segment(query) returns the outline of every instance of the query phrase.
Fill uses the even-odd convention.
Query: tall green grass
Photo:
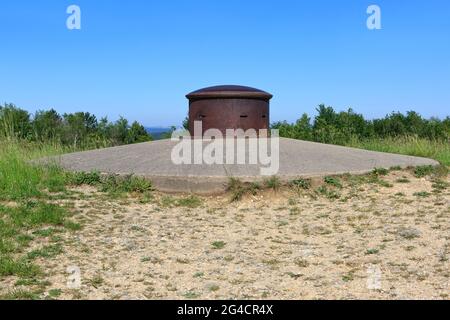
[[[47,197],[49,192],[55,192],[64,191],[67,181],[65,172],[56,166],[36,166],[31,164],[30,160],[41,157],[60,153],[65,150],[49,144],[42,144],[30,143],[14,139],[0,140],[0,278],[13,276],[28,280],[33,283],[39,283],[37,279],[43,275],[38,265],[34,263],[27,253],[30,244],[35,238],[32,231],[50,227],[64,229],[64,224],[69,223],[67,210],[59,205],[51,203]]]
[[[45,144],[32,144],[15,140],[0,141],[0,200],[8,200],[17,201],[42,196],[44,191],[56,192],[63,190],[66,183],[64,171],[58,167],[53,165],[43,166],[35,166],[30,164],[29,161],[40,157],[62,153],[63,149],[56,146]]]
[[[432,140],[410,136],[404,136],[406,137],[390,138],[376,138],[364,140],[360,140],[354,139],[347,143],[347,146],[376,151],[401,154],[435,159],[445,166],[450,166],[450,141],[438,140]]]

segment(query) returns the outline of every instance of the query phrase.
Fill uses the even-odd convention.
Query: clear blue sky
[[[123,1],[102,0],[0,0],[0,103],[11,102],[31,112],[52,107],[61,112],[87,111],[114,120],[121,115],[149,126],[179,125],[187,112],[186,93],[202,87],[221,84],[240,84],[259,88],[273,93],[271,120],[296,120],[304,111],[314,115],[316,105],[324,103],[340,110],[350,107],[370,118],[383,116],[392,111],[416,110],[426,116],[444,117],[450,114],[450,1],[446,0],[235,0],[134,0]],[[369,31],[366,26],[366,8],[372,4],[380,5],[382,12],[382,30]],[[66,8],[72,4],[80,5],[82,13],[81,30],[66,29]]]

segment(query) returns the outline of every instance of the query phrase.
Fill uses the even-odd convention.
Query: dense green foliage
[[[378,138],[394,138],[410,136],[432,140],[450,141],[450,116],[443,120],[435,118],[427,119],[422,118],[418,113],[411,111],[405,115],[401,113],[393,113],[381,119],[367,120],[360,114],[356,113],[351,109],[344,112],[337,112],[331,107],[320,105],[317,109],[318,114],[313,120],[305,113],[296,123],[278,122],[271,125],[275,129],[279,129],[281,137],[285,137],[319,142],[324,143],[345,145],[355,139],[362,140]]]
[[[280,137],[313,141],[323,143],[343,145],[377,151],[396,153],[433,158],[446,165],[450,165],[450,116],[442,120],[435,118],[425,119],[412,110],[405,115],[401,113],[393,113],[381,119],[368,120],[350,109],[344,112],[337,112],[331,107],[320,105],[317,109],[317,114],[313,120],[306,114],[292,124],[285,121],[274,123],[271,128],[279,130]]]
[[[88,112],[79,112],[60,115],[55,110],[39,111],[32,115],[12,104],[6,104],[0,107],[0,138],[27,140],[28,141],[52,143],[57,145],[66,146],[76,149],[82,149],[103,147],[143,142],[152,140],[152,138],[141,124],[134,122],[130,125],[127,120],[122,117],[114,123],[109,122],[106,118],[102,118],[98,121],[96,117]]]

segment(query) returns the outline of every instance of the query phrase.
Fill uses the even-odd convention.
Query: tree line
[[[280,137],[298,139],[331,144],[337,144],[344,145],[355,139],[362,140],[411,136],[433,140],[448,141],[450,144],[450,117],[448,116],[442,120],[437,118],[425,119],[415,111],[410,111],[405,114],[398,112],[394,112],[380,119],[366,120],[363,115],[356,113],[351,109],[341,112],[337,112],[331,107],[321,104],[317,109],[317,114],[313,119],[304,113],[295,123],[289,123],[285,121],[273,123],[271,128],[279,130]]]
[[[95,115],[88,112],[65,113],[61,115],[53,109],[37,111],[33,116],[28,112],[15,106],[14,104],[4,104],[0,109],[0,138],[4,138],[9,139],[13,138],[39,142],[47,142],[56,143],[77,149],[84,148],[94,148],[120,145],[151,141],[152,137],[141,124],[136,121],[130,124],[126,119],[122,117],[115,122],[111,122],[105,117],[98,120]]]
[[[130,123],[123,117],[112,123],[105,117],[98,120],[95,115],[88,112],[65,113],[61,115],[54,109],[39,111],[32,115],[28,112],[11,104],[4,104],[0,109],[0,138],[15,138],[39,142],[51,142],[78,149],[83,148],[95,148],[144,142],[153,140],[151,136],[139,122]],[[278,130],[281,137],[312,141],[324,143],[345,145],[354,140],[364,140],[413,136],[430,140],[436,140],[450,142],[450,117],[448,116],[443,120],[436,118],[425,119],[416,112],[410,111],[405,114],[398,112],[391,113],[383,118],[370,120],[350,109],[337,113],[333,108],[322,104],[317,109],[317,115],[312,119],[306,112],[294,123],[289,123],[285,121],[273,123],[271,127]],[[186,119],[182,125],[187,126]],[[166,138],[170,137],[170,133],[164,136]]]

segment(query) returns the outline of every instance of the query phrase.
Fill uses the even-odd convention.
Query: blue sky
[[[11,102],[31,112],[52,107],[61,112],[87,111],[114,120],[121,115],[149,126],[179,125],[187,112],[186,93],[203,87],[221,84],[238,84],[252,86],[271,92],[274,96],[271,107],[271,120],[295,120],[304,112],[314,114],[316,105],[324,103],[340,110],[350,107],[370,118],[383,116],[392,111],[416,110],[426,116],[444,117],[450,114],[450,1],[446,0],[244,0],[133,0],[123,1],[101,0],[42,0],[38,1],[2,0],[0,4],[0,103]],[[66,25],[66,9],[71,3],[81,7],[81,30],[67,30]],[[368,30],[366,8],[372,4],[380,5],[382,15],[382,30]]]

